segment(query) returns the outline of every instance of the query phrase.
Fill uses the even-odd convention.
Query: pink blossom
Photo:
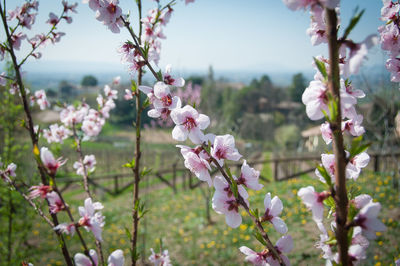
[[[129,89],[125,89],[125,93],[124,98],[125,100],[129,100],[133,99],[134,93]]]
[[[327,145],[329,145],[332,141],[332,131],[331,131],[329,122],[325,121],[327,122],[322,123],[320,128],[322,137]]]
[[[162,118],[166,119],[170,112],[181,107],[181,102],[179,97],[171,95],[169,86],[162,82],[157,82],[154,86],[153,95],[151,95],[147,88],[142,87],[138,89],[147,91],[148,96],[152,97],[152,101],[154,108],[148,112],[149,117],[157,118],[161,116]]]
[[[353,201],[357,209],[361,209],[369,203],[372,202],[372,197],[370,195],[366,194],[363,194],[356,196]]]
[[[87,105],[83,104],[76,109],[74,106],[70,105],[63,109],[60,113],[60,119],[63,124],[67,126],[73,126],[74,124],[81,123],[87,114],[89,109]]]
[[[119,85],[121,81],[121,76],[117,76],[113,78],[112,83],[114,85]]]
[[[56,173],[59,167],[65,164],[66,160],[62,160],[62,158],[58,158],[56,161],[52,153],[46,147],[42,147],[40,151],[40,157],[43,164],[48,170],[49,174],[53,176],[55,176]]]
[[[120,29],[119,28],[123,26],[123,23],[120,17],[122,15],[122,11],[120,7],[118,6],[119,2],[119,0],[103,0],[98,2],[101,4],[96,13],[96,19],[100,21],[105,25],[114,33],[119,33]]]
[[[400,52],[400,34],[398,26],[394,23],[390,23],[390,24],[385,25],[378,28],[378,30],[380,33],[380,38],[381,48],[384,50],[388,50],[391,55],[391,57],[396,57]]]
[[[313,215],[313,219],[317,222],[322,222],[323,217],[324,209],[323,201],[331,195],[328,192],[324,191],[320,193],[316,192],[315,191],[313,186],[307,186],[309,187],[304,187],[299,190],[297,195],[301,198],[306,207],[311,210]]]
[[[322,82],[318,80],[310,81],[309,87],[306,88],[302,96],[302,101],[306,106],[306,112],[308,117],[312,120],[318,120],[324,117],[322,110],[324,110],[326,113],[328,110],[327,102],[328,104],[327,87]]]
[[[400,5],[399,7],[399,3],[395,2],[397,3],[392,2],[392,0],[383,0],[383,6],[381,10],[381,20],[385,21],[389,20],[393,20],[397,15],[399,11]]]
[[[360,173],[362,168],[364,168],[368,165],[370,158],[370,157],[366,152],[362,152],[351,159],[346,168],[346,177],[355,180],[357,179]]]
[[[211,168],[207,160],[201,155],[194,152],[187,152],[184,156],[185,159],[184,164],[186,168],[187,168],[193,173],[201,180],[207,182],[210,187],[212,186],[212,182],[211,177],[209,171],[211,171]],[[187,148],[184,146],[180,146],[184,149]]]
[[[251,263],[256,266],[268,266],[266,259],[268,255],[268,250],[265,250],[261,252],[256,252],[249,248],[245,246],[241,246],[239,249],[242,253],[246,255],[245,260],[246,261]]]
[[[352,245],[349,247],[348,254],[350,262],[350,265],[354,265],[355,266],[360,264],[360,261],[366,258],[366,248],[365,248],[360,245]]]
[[[101,131],[102,127],[101,124],[97,123],[97,120],[96,122],[92,120],[84,120],[82,124],[82,129],[86,136],[90,137],[94,137],[98,135]]]
[[[283,0],[283,2],[289,9],[294,10],[305,9],[310,6],[317,3],[319,1],[315,0]]]
[[[65,209],[65,206],[58,194],[58,193],[55,192],[53,191],[46,194],[47,201],[48,200],[50,212],[54,214]]]
[[[214,179],[214,183],[215,191],[214,195],[212,199],[212,206],[215,211],[220,214],[225,214],[225,217],[227,225],[233,228],[237,227],[242,223],[242,218],[239,212],[239,208],[240,204],[239,203],[234,196],[228,183],[222,176],[216,176]],[[248,195],[244,188],[239,185],[238,188],[239,195],[244,199],[247,205],[249,204],[247,199]]]
[[[169,255],[168,250],[164,250],[163,252],[159,254],[154,252],[154,251],[152,248],[150,249],[152,253],[149,258],[149,261],[155,266],[172,266]]]
[[[400,59],[398,58],[389,58],[386,62],[386,67],[391,74],[391,81],[394,82],[400,82]]]
[[[267,221],[273,224],[274,228],[280,233],[283,234],[287,233],[288,229],[284,221],[279,217],[278,217],[281,213],[283,209],[283,205],[280,199],[276,196],[271,200],[271,194],[267,193],[265,197],[264,202],[265,212],[261,219],[263,221]]]
[[[78,5],[78,3],[76,3],[69,5],[67,1],[63,0],[62,3],[64,7],[64,12],[73,11],[71,12],[77,13],[76,9]]]
[[[345,121],[342,122],[342,132],[348,131],[352,136],[360,136],[364,134],[365,132],[365,130],[363,126],[361,126],[363,120],[363,116],[361,115],[357,115],[352,119]]]
[[[307,33],[311,38],[311,42],[313,46],[318,45],[322,43],[326,43],[327,41],[326,24],[324,18],[325,18],[325,14],[324,10],[321,6],[317,5],[313,5],[311,8],[310,12],[311,16],[311,23],[310,28],[307,29]]]
[[[15,50],[19,50],[21,45],[21,41],[24,39],[26,39],[26,35],[21,32],[20,32],[16,34],[13,34],[11,37],[13,47]]]
[[[362,229],[362,234],[369,239],[375,239],[376,237],[376,232],[381,232],[386,230],[386,227],[377,217],[380,211],[381,207],[380,203],[370,202],[364,206],[359,212],[354,219],[354,221],[356,225],[361,227]]]
[[[48,143],[56,142],[57,143],[63,143],[63,140],[67,139],[68,137],[72,135],[72,132],[68,129],[63,126],[64,125],[59,126],[58,124],[54,124],[49,126],[49,130],[45,129],[43,131],[43,135],[46,139]]]
[[[51,40],[53,44],[58,42],[62,39],[60,38],[66,34],[62,32],[52,32],[52,35]]]
[[[52,191],[52,187],[47,185],[41,185],[37,186],[34,186],[30,187],[30,189],[29,198],[32,199],[36,198],[39,196],[43,199],[45,198],[48,193]]]
[[[185,85],[185,81],[183,78],[179,78],[175,79],[170,75],[171,69],[172,68],[171,65],[167,65],[166,68],[166,70],[163,75],[163,80],[165,84],[174,86],[178,87],[182,87]]]
[[[82,2],[86,4],[87,3],[88,3],[90,8],[94,11],[98,11],[96,10],[100,9],[101,5],[100,4],[100,0],[83,0]]]
[[[211,156],[216,159],[221,166],[223,165],[225,159],[234,161],[238,161],[242,156],[235,147],[235,141],[233,136],[228,134],[227,135],[217,136],[215,138],[214,143],[211,149]]]
[[[181,108],[174,109],[171,113],[171,117],[173,121],[176,125],[172,132],[172,137],[176,140],[181,141],[185,141],[189,137],[192,142],[196,144],[200,144],[203,141],[204,137],[202,130],[206,129],[210,123],[209,117],[203,114],[199,114],[192,106],[187,105]]]
[[[250,167],[247,163],[245,159],[244,161],[241,168],[241,174],[239,178],[238,177],[237,182],[239,185],[241,184],[249,188],[254,190],[258,190],[262,189],[263,185],[259,183],[259,178],[260,172]]]
[[[76,230],[76,228],[74,224],[62,223],[52,228],[56,231],[60,231],[58,232],[73,236]]]
[[[108,266],[124,266],[124,261],[125,261],[123,253],[123,251],[119,249],[118,249],[114,251],[109,255],[107,262],[108,262]]]
[[[102,229],[104,226],[104,218],[99,210],[104,209],[103,205],[99,202],[92,203],[92,200],[89,198],[87,198],[84,203],[84,207],[80,206],[79,206],[78,210],[81,217],[79,221],[79,225],[84,227],[87,231],[92,231],[95,237],[98,241],[102,241],[102,235],[101,237]]]
[[[105,85],[104,89],[104,93],[107,98],[110,99],[116,99],[118,98],[117,93],[118,95],[118,91],[117,90],[113,90],[109,87],[111,86]]]
[[[286,265],[290,266],[290,262],[288,258],[282,253],[289,253],[293,248],[293,240],[291,236],[289,235],[285,235],[280,238],[277,242],[275,247],[280,255],[285,265]],[[272,266],[278,266],[281,264],[271,255],[267,257],[267,263],[268,263]]]
[[[81,253],[77,253],[74,257],[74,261],[76,266],[93,266],[93,265],[90,259],[85,255]],[[89,254],[90,256],[93,260],[95,264],[94,266],[97,266],[98,262],[98,257],[96,251],[92,249],[90,249]]]
[[[185,3],[186,5],[190,3],[194,3],[195,0],[185,0]]]
[[[73,168],[77,170],[76,173],[79,175],[83,176],[84,174],[84,170],[83,166],[84,165],[88,174],[94,171],[95,170],[96,160],[94,155],[85,155],[83,162],[83,165],[80,162],[75,162],[73,166]]]
[[[5,173],[8,176],[16,177],[16,171],[17,165],[14,163],[10,163],[5,170],[4,174]]]
[[[59,20],[58,16],[56,16],[52,11],[49,15],[49,19],[45,22],[54,26],[59,22]]]

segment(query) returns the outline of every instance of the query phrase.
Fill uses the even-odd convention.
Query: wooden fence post
[[[278,181],[278,172],[279,174],[278,169],[279,161],[276,159],[274,159],[274,180],[277,181]]]
[[[118,175],[117,175],[115,176],[114,177],[114,192],[116,196],[118,193]]]
[[[375,158],[374,163],[374,171],[377,172],[379,171],[379,155],[377,154],[373,157],[375,157],[374,160]]]

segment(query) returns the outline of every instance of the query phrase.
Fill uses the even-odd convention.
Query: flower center
[[[192,117],[186,117],[186,119],[184,123],[183,123],[185,127],[185,129],[189,130],[189,131],[194,128],[198,126],[197,125],[195,119]]]
[[[116,13],[116,5],[115,5],[111,3],[111,4],[108,5],[107,9],[109,13],[114,14]]]
[[[172,96],[169,94],[161,98],[161,100],[164,106],[170,106],[172,103]]]

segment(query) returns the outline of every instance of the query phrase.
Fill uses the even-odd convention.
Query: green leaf
[[[325,63],[321,61],[314,57],[314,61],[318,69],[323,76],[326,81],[328,79],[328,75],[326,70]]]
[[[266,242],[260,233],[261,232],[256,231],[256,229],[254,229],[253,234],[254,236],[262,245],[267,246],[267,243]]]
[[[143,169],[144,170],[142,170],[140,175],[142,176],[140,177],[143,177],[149,174],[152,170],[151,168],[149,169],[148,170],[145,166]]]
[[[334,199],[330,196],[324,200],[323,203],[326,205],[330,207],[335,207],[335,203]]]
[[[137,82],[136,84],[135,80],[131,80],[131,90],[132,92],[136,92],[138,87],[137,86]]]
[[[161,71],[160,69],[157,73],[157,77],[161,82],[163,80],[163,76]]]
[[[326,170],[324,166],[320,165],[319,166],[318,164],[317,169],[322,176],[326,182],[326,183],[329,187],[333,187],[332,186],[331,178],[329,174]]]
[[[350,33],[354,28],[357,24],[361,18],[365,11],[365,9],[361,10],[358,14],[357,12],[357,8],[354,13],[356,13],[355,14],[351,20],[350,23],[345,30],[345,32],[342,38],[344,41],[347,38]]]
[[[150,102],[149,98],[146,98],[146,99],[142,106],[143,108],[147,108],[150,104]]]
[[[259,212],[257,208],[253,210],[254,209],[251,209],[249,210],[250,214],[254,216],[254,218],[255,216],[258,221],[259,217]]]

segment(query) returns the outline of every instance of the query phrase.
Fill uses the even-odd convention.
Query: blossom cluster
[[[394,2],[391,0],[383,0],[383,6],[381,10],[381,20],[385,22],[385,25],[380,26],[378,30],[380,34],[380,43],[383,50],[387,51],[389,58],[386,62],[386,66],[387,70],[391,73],[391,82],[400,82],[400,42],[399,38],[400,32],[400,15],[399,13],[400,9],[400,5],[398,1]]]
[[[117,90],[113,89],[108,85],[105,85],[104,90],[104,94],[99,94],[97,98],[98,107],[97,110],[91,107],[84,102],[77,106],[73,105],[68,105],[64,107],[60,113],[60,120],[63,125],[54,124],[50,125],[48,129],[43,129],[39,134],[41,133],[48,143],[63,143],[64,140],[73,135],[80,140],[87,140],[97,136],[101,131],[107,119],[110,115],[110,111],[115,108],[115,104],[114,100],[117,99]],[[81,162],[79,161],[75,162],[73,166],[76,170],[77,174],[82,176],[86,173],[92,172],[95,170],[96,160],[94,155],[86,155]],[[118,82],[113,82],[113,84],[118,84]],[[83,135],[82,139],[79,138]]]
[[[159,253],[155,253],[153,249],[151,247],[151,254],[148,259],[154,266],[172,266],[169,255],[168,250],[165,250]]]
[[[242,157],[235,145],[235,141],[233,136],[228,134],[224,135],[215,135],[211,133],[205,134],[204,131],[210,124],[210,120],[208,116],[200,113],[191,105],[186,105],[182,107],[180,98],[171,94],[170,85],[162,81],[158,81],[153,88],[145,86],[139,86],[140,91],[144,92],[148,97],[154,108],[148,112],[149,117],[166,119],[164,118],[170,117],[175,125],[172,131],[172,138],[178,141],[185,141],[189,140],[196,146],[177,145],[184,159],[184,164],[199,180],[207,182],[210,187],[214,185],[215,191],[212,200],[212,207],[217,213],[225,215],[227,225],[236,229],[242,222],[242,218],[239,209],[244,205],[249,209],[249,195],[245,189],[259,190],[264,186],[259,183],[259,172],[249,166],[244,159],[239,176],[231,175],[229,179],[225,176],[218,175],[213,178],[210,173],[214,167],[221,170],[228,160],[233,161],[239,161]],[[286,224],[279,216],[282,211],[283,207],[282,203],[276,195],[271,201],[271,194],[267,192],[264,202],[264,214],[259,218],[262,223],[271,223],[278,232],[282,234],[286,234],[288,230]],[[286,235],[277,245],[277,250],[284,252],[291,251],[292,240],[290,236]],[[278,262],[269,250],[264,250],[262,257],[265,262],[272,261]],[[288,259],[282,254],[281,254],[283,261]],[[243,250],[248,250],[245,246]],[[248,259],[250,261],[254,262],[254,260]]]
[[[365,130],[362,124],[363,116],[357,113],[355,106],[359,98],[365,97],[364,91],[354,88],[349,79],[350,76],[357,73],[370,48],[377,43],[378,38],[374,35],[370,35],[362,43],[356,43],[347,38],[347,32],[339,43],[339,47],[340,93],[341,106],[336,107],[341,110],[341,133],[356,137],[362,136]],[[335,163],[335,154],[321,154],[322,164],[315,171],[317,177],[328,186],[328,190],[320,192],[315,191],[314,187],[310,186],[301,188],[297,193],[307,208],[311,210],[313,219],[316,223],[321,233],[316,247],[322,250],[323,258],[327,260],[327,264],[339,263],[339,256],[333,247],[335,246],[324,225],[324,211],[326,206],[331,208],[330,214],[335,217],[335,204],[331,194],[336,188],[331,184],[335,184],[335,175],[337,171]],[[375,232],[385,231],[385,226],[377,217],[381,207],[379,203],[373,201],[369,195],[362,194],[350,199],[349,214],[349,219],[352,229],[349,233],[352,239],[348,252],[352,265],[358,264],[361,260],[366,258],[366,249],[368,245],[368,240],[376,237]],[[328,80],[327,73],[330,67],[328,60],[320,56],[315,58],[314,65],[317,70],[313,80],[305,90],[302,96],[302,100],[306,107],[307,116],[312,120],[319,120],[325,117],[328,121],[324,122],[320,127],[322,136],[327,145],[331,144],[333,137],[330,120],[336,111],[332,106],[332,96],[328,88]],[[288,7],[293,10],[310,8],[311,18],[311,26],[307,31],[313,45],[317,45],[328,41],[326,29],[325,12],[333,9],[339,14],[338,1],[300,1],[282,0]],[[358,153],[344,151],[348,162],[345,169],[346,178],[356,181],[360,174],[362,168],[366,167],[370,158],[363,148]],[[333,220],[331,224],[332,231],[335,231],[336,224]]]

